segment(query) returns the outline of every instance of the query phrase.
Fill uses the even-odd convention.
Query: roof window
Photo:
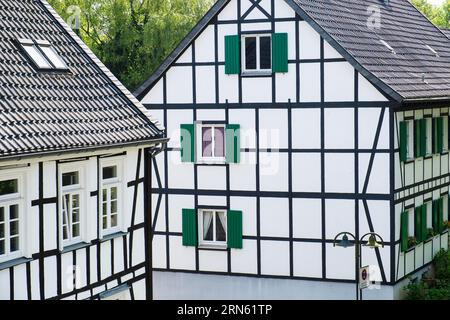
[[[34,64],[37,69],[42,70],[56,70],[62,71],[69,70],[67,66],[60,56],[59,56],[50,43],[50,42],[43,40],[34,41],[29,39],[19,39],[18,41],[21,47],[28,57]]]

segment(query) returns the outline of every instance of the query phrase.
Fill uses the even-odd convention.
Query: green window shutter
[[[276,73],[284,73],[288,72],[288,33],[273,33],[272,36],[272,71]]]
[[[195,134],[194,125],[192,124],[182,124],[180,125],[181,137],[181,158],[182,162],[194,162],[195,160]]]
[[[414,154],[415,158],[417,158],[421,156],[421,120],[415,120],[414,123]]]
[[[432,223],[433,229],[437,234],[439,231],[439,225],[438,221],[439,221],[440,200],[435,200],[433,201],[432,216]]]
[[[226,145],[226,159],[227,163],[239,163],[240,161],[240,125],[236,124],[230,124],[226,125],[225,141]]]
[[[422,206],[415,208],[415,216],[414,223],[415,237],[418,243],[422,241],[422,220],[421,222],[422,216]]]
[[[421,241],[425,241],[427,238],[428,233],[427,222],[427,205],[423,204],[425,205],[422,205],[421,216],[421,222],[422,226],[421,231]]]
[[[443,198],[440,198],[439,201],[438,221],[438,229],[439,233],[442,233],[444,230],[443,224],[444,220],[444,213]]]
[[[420,139],[420,143],[421,155],[419,156],[426,156],[427,150],[427,123],[426,119],[421,119],[420,122],[421,130]]]
[[[182,242],[184,246],[196,246],[197,244],[197,214],[195,209],[182,209]]]
[[[399,125],[400,129],[400,161],[404,161],[403,162],[407,160],[407,127],[406,122],[402,121]]]
[[[228,248],[242,249],[243,245],[242,244],[243,233],[242,229],[242,222],[243,218],[242,211],[230,210],[227,213],[227,244]]]
[[[225,37],[225,74],[240,74],[240,37],[237,35],[230,35]]]
[[[401,215],[401,230],[400,234],[401,242],[401,251],[404,252],[408,249],[408,212],[402,212]]]

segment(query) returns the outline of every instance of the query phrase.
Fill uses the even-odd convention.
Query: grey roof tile
[[[10,156],[55,151],[118,145],[150,140],[164,137],[164,128],[148,114],[146,109],[131,95],[70,29],[44,0],[0,0],[0,158]],[[15,43],[17,38],[25,38],[39,40],[48,40],[69,67],[71,73],[48,73],[37,71]]]

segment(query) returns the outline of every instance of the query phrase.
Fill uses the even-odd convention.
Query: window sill
[[[33,260],[34,259],[29,258],[21,257],[20,258],[16,258],[8,261],[2,262],[0,264],[0,271],[6,269],[22,264],[26,263]]]
[[[202,250],[211,250],[222,251],[226,251],[227,249],[227,245],[225,244],[223,245],[201,244],[198,247],[198,249]]]
[[[61,252],[62,254],[70,252],[81,249],[85,248],[91,245],[90,243],[82,242],[74,244],[70,245],[69,245],[63,248],[63,250]]]
[[[245,71],[247,72],[242,72],[241,75],[243,77],[270,77],[274,74],[273,73],[272,71]]]
[[[200,165],[225,165],[227,164],[226,160],[214,160],[200,159],[202,160],[198,160],[195,164]]]
[[[121,231],[113,233],[106,235],[104,235],[99,241],[100,243],[108,241],[113,239],[122,237],[128,234],[128,232],[124,232]]]

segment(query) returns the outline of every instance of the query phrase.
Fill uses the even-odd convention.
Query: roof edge
[[[297,4],[294,0],[284,0],[300,17],[310,24],[313,29],[320,34],[322,38],[328,42],[331,45],[362,75],[377,88],[382,91],[385,95],[389,96],[397,102],[402,102],[404,98],[396,91],[361,65],[348,51],[344,48],[326,31]]]
[[[161,135],[165,129],[162,125],[155,117],[149,116],[146,112],[147,110],[136,98],[112,73],[98,58],[92,51],[78,36],[66,23],[46,0],[39,0],[44,7],[50,14],[59,24],[64,30],[77,44],[89,57],[96,65],[111,81],[125,97],[131,101],[135,108],[135,109],[142,119],[156,127],[157,130],[161,131]]]
[[[228,4],[230,0],[217,0],[217,1],[183,39],[168,56],[150,77],[140,85],[137,88],[133,93],[137,99],[142,100],[145,96],[151,89],[161,77],[171,66],[176,60],[189,46],[195,39],[205,28],[218,13]]]

